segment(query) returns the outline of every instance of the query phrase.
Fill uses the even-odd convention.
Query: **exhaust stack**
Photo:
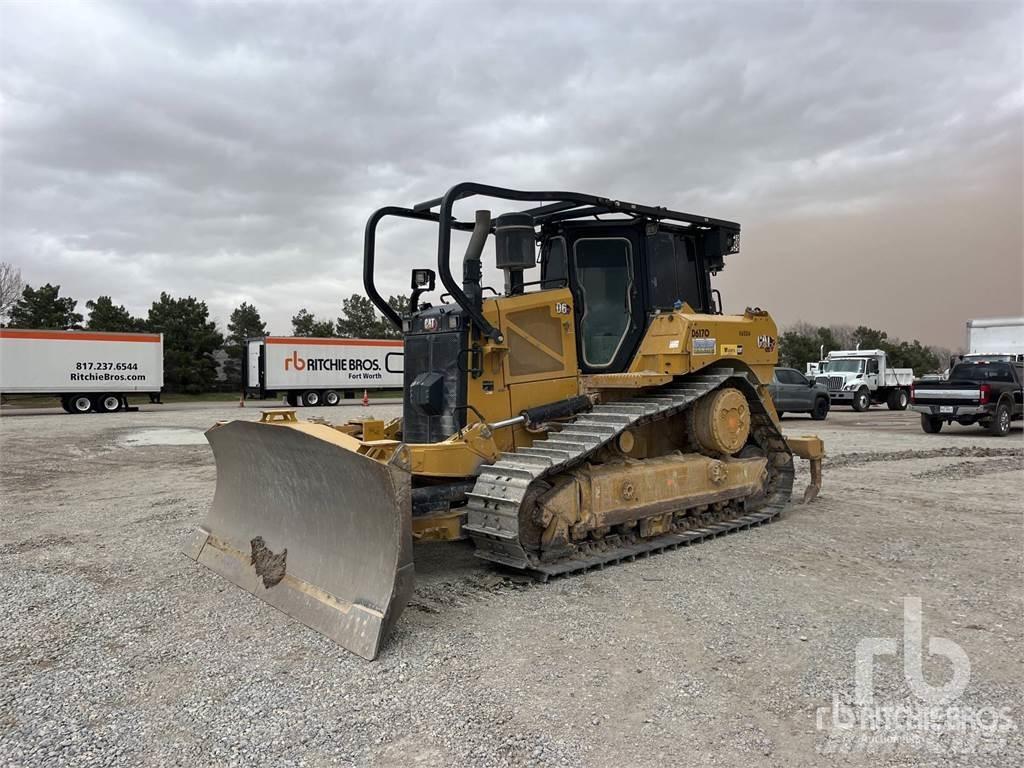
[[[486,210],[477,210],[474,228],[463,259],[463,291],[475,309],[479,311],[482,305],[482,297],[481,282],[482,278],[481,255],[490,231],[491,220],[490,211]]]

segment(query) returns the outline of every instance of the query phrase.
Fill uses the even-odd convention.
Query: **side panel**
[[[267,337],[264,350],[265,386],[266,390],[401,388],[403,384],[403,342],[395,340],[328,339],[311,338]]]
[[[640,345],[629,372],[637,373],[646,371],[682,375],[703,369],[715,364],[727,365],[731,361],[739,362],[752,370],[763,384],[771,382],[774,368],[778,360],[777,328],[771,317],[763,311],[751,310],[741,315],[708,315],[680,312],[663,313],[654,317]]]
[[[14,329],[0,329],[0,391],[7,393],[108,393],[157,392],[163,387],[163,343],[161,334],[131,334],[61,331],[41,331]]]
[[[508,350],[506,354],[486,353],[482,355],[482,375],[469,378],[468,401],[490,422],[517,415],[525,409],[558,401],[577,395],[579,390],[573,299],[571,292],[566,287],[491,300],[484,303],[485,316],[502,330]],[[531,435],[518,427],[513,430],[500,430],[494,435],[499,448],[504,450],[533,443]]]
[[[967,348],[968,354],[1024,354],[1024,317],[1018,318],[1000,318],[972,320],[967,323]]]

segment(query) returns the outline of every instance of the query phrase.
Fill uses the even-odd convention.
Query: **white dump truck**
[[[68,413],[107,412],[129,409],[127,395],[147,393],[152,401],[158,401],[164,378],[162,334],[17,329],[3,328],[0,332],[0,395],[23,394],[53,395]]]
[[[865,411],[873,404],[885,404],[892,410],[905,410],[910,400],[910,392],[915,373],[909,368],[893,368],[888,363],[886,352],[880,349],[831,351],[817,366],[816,381],[827,385],[832,405],[850,405],[856,411]]]
[[[246,393],[261,398],[285,397],[292,406],[337,405],[342,398],[350,398],[367,390],[392,388],[401,389],[403,385],[403,342],[399,340],[290,337],[269,336],[248,339],[245,351]]]
[[[1024,317],[1003,317],[1001,318],[985,318],[968,320],[966,331],[966,354],[963,359],[978,361],[1024,362]]]

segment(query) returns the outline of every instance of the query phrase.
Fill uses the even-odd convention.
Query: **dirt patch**
[[[212,452],[202,446],[119,446],[117,435],[131,429],[208,427],[215,419],[258,418],[258,411],[227,406],[222,410],[143,412],[108,417],[32,416],[3,419],[4,480],[11,468],[39,489],[0,495],[0,539],[3,543],[0,660],[9,695],[0,708],[0,754],[40,754],[45,760],[25,764],[72,764],[83,759],[82,738],[101,733],[88,750],[131,764],[267,762],[324,765],[410,763],[555,768],[686,765],[823,765],[814,710],[854,690],[857,644],[863,638],[893,638],[898,655],[877,658],[875,696],[882,706],[912,698],[903,670],[904,596],[921,598],[925,676],[935,686],[950,680],[946,660],[927,653],[927,640],[939,636],[961,645],[972,666],[962,705],[1012,709],[1018,731],[1006,748],[992,756],[965,756],[960,765],[1024,765],[1019,687],[1024,671],[1017,647],[1024,632],[1019,603],[1024,542],[1019,510],[1024,474],[1011,471],[1024,454],[1019,431],[1000,441],[973,429],[926,436],[905,412],[871,414],[871,428],[854,426],[864,415],[837,413],[816,424],[831,452],[822,496],[811,505],[794,504],[780,522],[708,544],[541,584],[524,583],[476,558],[471,544],[414,544],[416,592],[375,663],[366,662],[180,554],[210,506],[216,484]],[[957,765],[956,758],[882,753],[842,757],[851,765]],[[349,415],[396,416],[399,407],[326,412],[335,423]],[[261,567],[273,580],[284,568],[269,551]],[[77,740],[63,743],[70,723],[79,725]],[[798,490],[806,479],[806,462],[798,462]]]
[[[251,556],[250,563],[254,568],[256,573],[262,580],[264,587],[268,589],[278,584],[286,575],[287,548],[280,553],[275,553],[267,548],[262,537],[256,537],[251,542]]]
[[[912,478],[919,479],[946,478],[953,479],[968,476],[978,476],[1024,469],[1024,462],[1021,457],[1004,457],[985,462],[973,461],[966,461],[949,464],[943,467],[910,474]]]
[[[975,446],[953,446],[936,449],[918,450],[842,453],[832,458],[826,458],[823,465],[829,469],[836,469],[848,466],[876,462],[889,462],[911,460],[954,457],[966,457],[977,458],[1015,456],[1024,461],[1024,448],[1018,448]]]

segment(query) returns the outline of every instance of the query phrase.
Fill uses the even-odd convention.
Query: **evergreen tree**
[[[369,298],[358,294],[353,294],[348,298],[343,300],[342,316],[338,318],[337,325],[338,335],[344,338],[377,338],[382,330],[381,324],[373,304]]]
[[[192,297],[174,299],[166,293],[161,293],[160,299],[152,304],[146,323],[148,331],[164,333],[164,367],[165,389],[193,394],[209,391],[215,386],[217,379],[217,366],[213,353],[223,345],[223,336],[209,318],[209,312],[206,304]]]
[[[332,337],[336,336],[334,323],[328,320],[317,320],[315,316],[303,308],[292,319],[293,335],[305,337]]]
[[[225,364],[224,368],[228,383],[231,387],[236,389],[241,386],[241,363],[247,338],[267,336],[266,326],[257,310],[253,305],[243,302],[232,312],[227,327],[228,332],[224,348],[228,358]]]
[[[132,317],[123,305],[114,305],[110,296],[100,296],[95,301],[91,300],[86,302],[86,307],[90,313],[86,328],[89,330],[115,332],[136,332],[142,329],[144,322],[141,318]]]
[[[402,333],[388,320],[379,314],[369,298],[358,294],[352,294],[350,298],[343,300],[342,316],[338,318],[337,325],[338,335],[345,338],[392,339],[402,338]],[[409,311],[409,302],[407,296],[390,296],[387,303],[403,318]]]
[[[72,298],[59,296],[60,287],[48,283],[35,290],[30,286],[25,287],[21,297],[9,311],[9,324],[11,328],[66,329],[78,329],[84,317],[75,311],[78,302]]]

